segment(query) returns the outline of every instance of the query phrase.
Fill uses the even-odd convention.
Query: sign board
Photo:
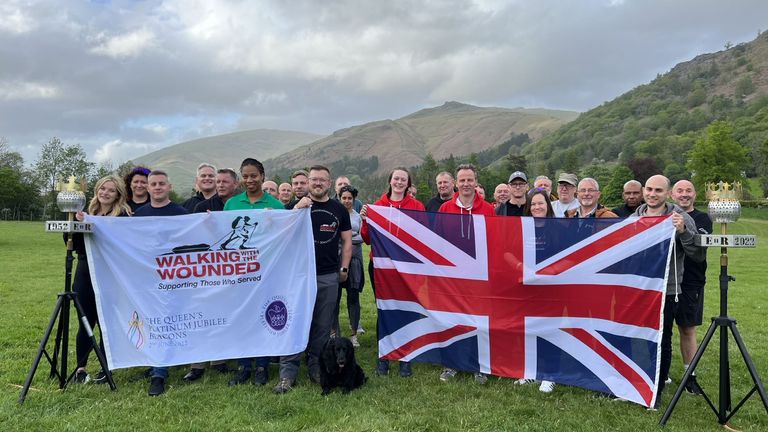
[[[746,248],[752,248],[756,247],[757,241],[756,235],[722,235],[713,234],[709,235],[695,235],[695,242],[696,246],[709,247]]]
[[[82,233],[89,233],[93,232],[93,223],[88,222],[68,221],[46,221],[45,228],[46,232],[56,232],[73,233],[77,232]]]

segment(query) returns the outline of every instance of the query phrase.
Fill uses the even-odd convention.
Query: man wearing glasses
[[[528,190],[527,175],[520,171],[515,171],[510,175],[508,183],[510,187],[510,198],[506,203],[498,205],[495,211],[496,215],[505,216],[523,216],[523,212],[526,200],[526,193]]]
[[[577,176],[575,174],[565,173],[561,173],[558,179],[558,187],[557,191],[558,199],[557,201],[552,202],[553,210],[556,217],[565,217],[565,211],[577,209],[579,206],[579,202],[575,198],[575,193],[577,188],[578,182]]]
[[[599,203],[600,194],[598,182],[592,178],[584,178],[578,184],[577,194],[579,206],[575,209],[566,211],[566,217],[571,218],[602,218],[619,217],[614,213]]]

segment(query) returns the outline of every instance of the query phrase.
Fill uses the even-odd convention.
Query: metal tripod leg
[[[51,333],[65,301],[65,296],[63,293],[59,295],[48,325],[39,345],[37,352],[19,397],[19,404],[23,403],[30,387],[33,378],[41,360],[50,337]],[[50,356],[48,359],[52,366],[52,369],[55,370],[55,361],[51,361]]]
[[[115,384],[110,370],[105,357],[95,336],[77,296],[73,297],[76,310],[82,324],[86,330],[92,344],[93,348],[101,367],[101,370],[105,373],[111,390],[116,390],[116,384]],[[77,367],[72,375],[73,377],[76,372]],[[67,382],[69,382],[68,378]]]
[[[734,320],[729,327],[733,335],[743,359],[755,385],[750,391],[725,419],[726,422],[734,415],[756,390],[759,395],[767,412],[768,412],[768,397],[763,383],[762,382],[758,372],[742,338]]]

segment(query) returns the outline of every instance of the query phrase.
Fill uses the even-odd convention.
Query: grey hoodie
[[[675,295],[681,293],[680,284],[682,281],[684,269],[684,259],[686,255],[693,260],[697,262],[702,262],[706,257],[706,249],[695,245],[694,242],[694,235],[697,231],[694,220],[681,208],[677,205],[672,203],[665,203],[666,208],[663,214],[668,215],[675,211],[683,216],[686,229],[682,233],[676,232],[676,236],[675,255],[671,256],[674,261],[669,262],[669,268],[667,276],[667,286],[666,295]],[[648,205],[644,203],[636,209],[634,215],[639,216],[645,216]],[[675,267],[677,271],[677,278],[674,273]]]

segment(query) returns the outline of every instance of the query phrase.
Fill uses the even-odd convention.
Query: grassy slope
[[[169,392],[158,399],[146,397],[147,382],[129,382],[138,369],[116,371],[118,391],[112,393],[103,385],[72,386],[62,394],[47,376],[47,368],[42,363],[24,406],[17,405],[18,395],[62,283],[64,250],[60,236],[44,233],[41,223],[0,223],[0,259],[5,277],[0,283],[0,300],[4,308],[0,318],[0,430],[261,430],[291,431],[302,430],[607,430],[656,431],[661,413],[651,413],[636,405],[612,402],[585,390],[560,386],[550,395],[540,394],[535,386],[517,387],[508,379],[493,379],[484,387],[474,385],[469,374],[461,374],[454,383],[441,383],[437,378],[440,369],[434,365],[416,364],[411,380],[394,376],[379,378],[372,375],[376,349],[372,331],[363,335],[358,356],[370,379],[365,387],[347,396],[337,393],[321,398],[319,386],[309,384],[303,372],[296,390],[282,397],[271,394],[270,389],[247,386],[227,388],[227,377],[209,372],[201,382],[190,385],[182,384],[183,368],[172,368]],[[749,219],[731,226],[731,232],[759,234],[759,250],[731,250],[731,274],[738,279],[732,284],[730,310],[739,320],[739,327],[763,377],[768,377],[768,348],[762,342],[768,338],[768,331],[763,324],[765,280],[760,265],[768,248],[768,221]],[[684,395],[666,429],[671,431],[720,430],[703,399]],[[768,430],[768,416],[754,396],[732,422],[739,430]],[[716,399],[717,381],[717,350],[712,346],[699,369],[699,381]],[[705,317],[717,313],[717,252],[711,249]],[[732,352],[732,389],[735,399],[751,389],[741,360]],[[376,324],[372,292],[367,286],[362,297],[364,328],[372,330]],[[678,349],[675,345],[672,376],[678,383],[681,372]],[[275,383],[276,370],[273,365],[270,387]],[[666,391],[664,401],[670,400],[672,391]],[[91,373],[98,367],[92,358]],[[346,312],[341,321],[346,325]],[[77,327],[72,319],[72,332]]]

